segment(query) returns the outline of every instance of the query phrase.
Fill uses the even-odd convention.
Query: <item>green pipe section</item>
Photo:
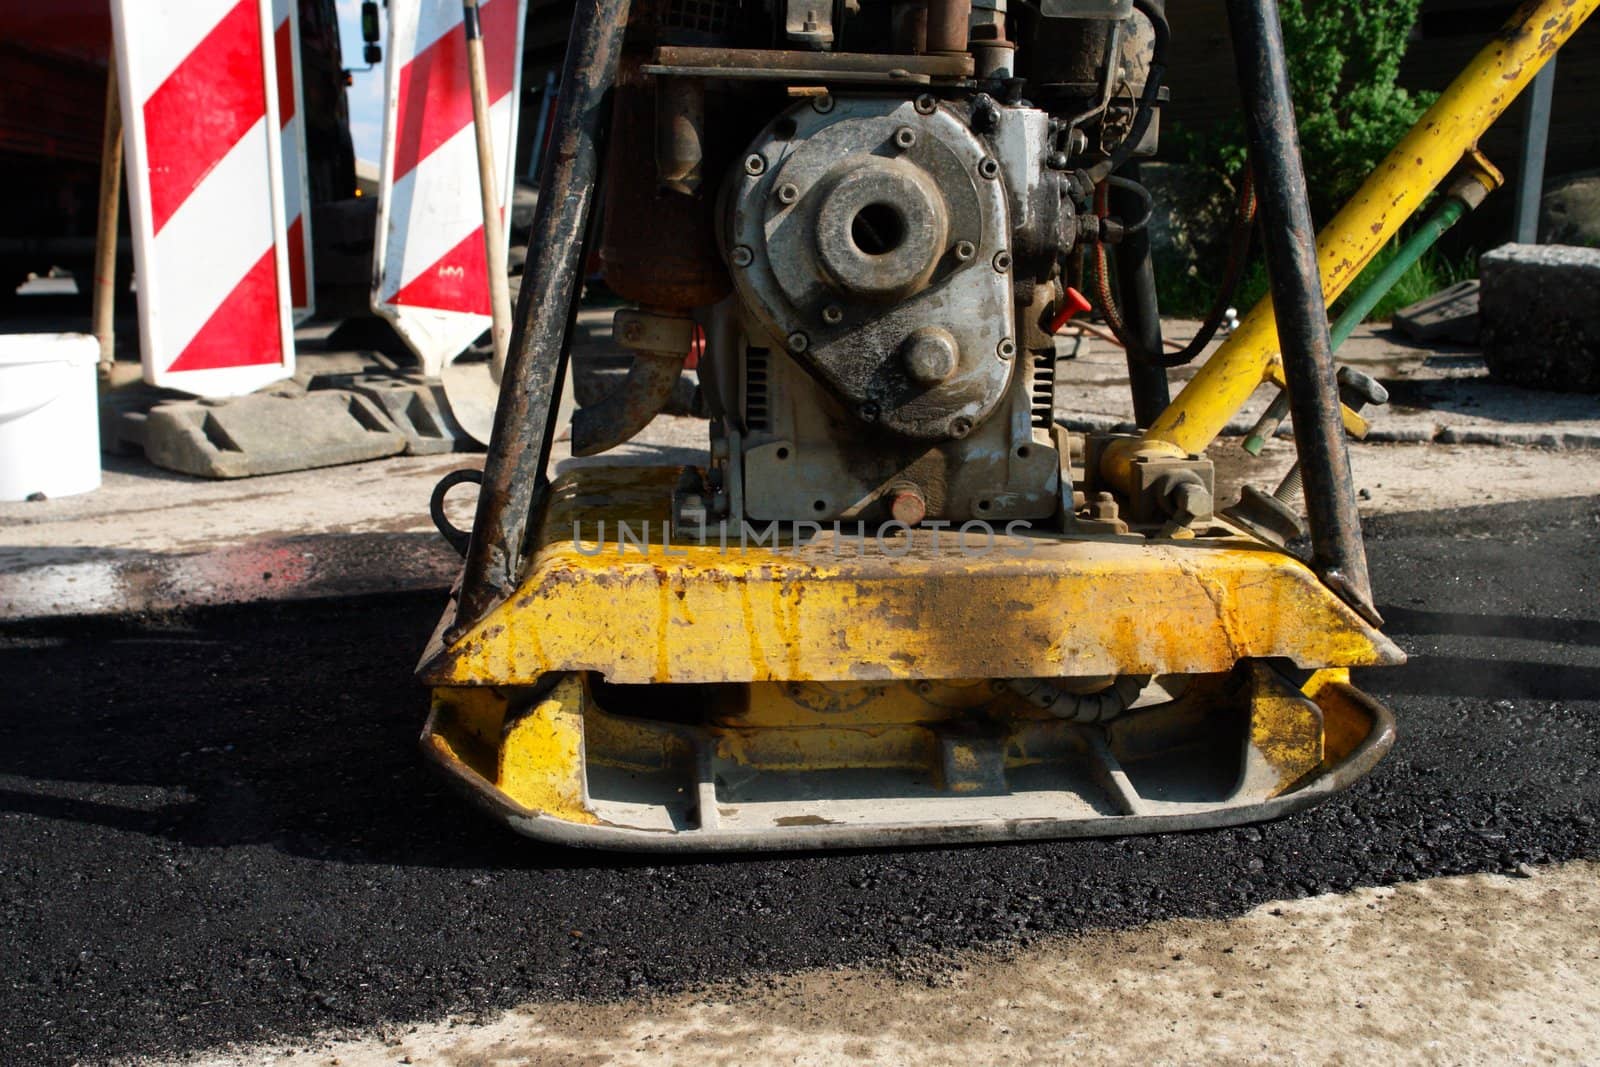
[[[1383,268],[1373,282],[1359,293],[1331,327],[1332,346],[1337,349],[1355,330],[1384,296],[1397,284],[1400,279],[1466,212],[1467,205],[1454,195],[1446,197],[1423,225],[1403,243],[1396,257]]]
[[[1468,205],[1459,197],[1451,195],[1445,198],[1422,226],[1402,244],[1397,255],[1381,270],[1376,278],[1357,295],[1333,324],[1330,331],[1333,350],[1337,351],[1379,302],[1399,281],[1404,275],[1468,210]],[[1287,413],[1287,393],[1281,391],[1243,444],[1243,448],[1252,455],[1261,455],[1268,436],[1274,433]]]

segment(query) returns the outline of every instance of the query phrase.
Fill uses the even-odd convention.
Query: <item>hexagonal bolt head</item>
[[[805,352],[809,346],[809,337],[803,332],[797,331],[790,334],[787,340],[788,347],[791,352],[800,353]]]
[[[1199,479],[1192,476],[1177,481],[1166,490],[1164,502],[1173,520],[1186,526],[1198,519],[1212,514],[1214,504],[1211,494]]]
[[[783,183],[777,188],[776,197],[779,202],[786,205],[795,203],[800,198],[800,189],[793,183]]]
[[[752,154],[747,156],[744,162],[744,169],[746,173],[752,176],[758,176],[765,172],[767,164],[763,156],[759,154]]]
[[[963,240],[957,242],[954,251],[957,260],[961,262],[967,262],[974,258],[976,253],[976,247],[971,241]]]
[[[930,94],[921,94],[915,99],[914,107],[917,112],[925,115],[932,114],[937,108],[937,101],[935,97]]]
[[[824,94],[824,95],[812,97],[811,102],[813,109],[820,114],[826,114],[831,112],[834,108],[835,102],[831,95]]]
[[[958,416],[950,422],[948,430],[950,437],[958,439],[964,438],[971,432],[972,426],[971,420],[964,416]]]
[[[1007,251],[1002,250],[996,253],[992,261],[992,266],[997,273],[1004,273],[1008,271],[1012,264],[1012,255]]]
[[[996,349],[998,357],[1002,360],[1010,360],[1016,355],[1016,345],[1013,339],[1009,338],[1005,338],[999,342]]]
[[[951,332],[941,327],[931,326],[914,330],[902,345],[902,357],[908,374],[915,381],[924,386],[937,385],[949,379],[958,367],[960,352],[958,343]]]
[[[998,176],[1000,169],[998,162],[993,157],[985,157],[979,162],[977,170],[980,176],[986,179],[993,179]]]
[[[753,261],[753,252],[748,246],[738,245],[731,250],[730,257],[733,264],[738,267],[748,267]]]
[[[844,315],[842,309],[836,305],[828,305],[822,311],[821,316],[823,321],[830,325],[836,325],[842,322]]]
[[[904,150],[909,149],[915,145],[917,139],[915,130],[908,126],[900,126],[893,135],[893,142],[897,148]]]

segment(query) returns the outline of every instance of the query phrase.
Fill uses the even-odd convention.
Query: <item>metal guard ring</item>
[[[432,521],[443,538],[464,558],[467,553],[470,540],[470,531],[464,531],[454,526],[447,517],[444,508],[445,497],[451,489],[460,484],[469,482],[481,485],[483,480],[482,470],[465,468],[449,472],[435,486],[430,497],[429,510]]]

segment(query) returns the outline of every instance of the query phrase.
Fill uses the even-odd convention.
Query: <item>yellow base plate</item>
[[[600,685],[584,675],[562,675],[532,690],[473,687],[436,690],[422,750],[471,797],[519,832],[554,843],[635,850],[748,850],[990,841],[1200,829],[1272,818],[1320,801],[1364,775],[1393,744],[1393,722],[1387,710],[1349,685],[1342,671],[1319,671],[1299,690],[1270,667],[1254,663],[1230,675],[1166,680],[1183,690],[1102,725],[1067,722],[1026,707],[986,683],[655,687],[644,693]],[[600,702],[657,704],[676,688],[675,721],[618,714]]]
[[[1223,526],[1191,540],[1066,535],[1017,528],[1001,533],[918,530],[889,539],[814,528],[776,544],[761,530],[691,545],[667,535],[675,468],[584,468],[553,485],[518,590],[486,617],[458,634],[448,611],[419,669],[435,696],[422,747],[468,793],[518,830],[553,842],[636,849],[804,848],[1073,836],[1196,828],[1265,819],[1312,803],[1362,776],[1393,743],[1392,716],[1349,684],[1348,667],[1403,662],[1400,650],[1327,591],[1300,561]],[[1138,707],[1106,724],[1071,722],[1029,704],[1003,680],[1157,675]]]

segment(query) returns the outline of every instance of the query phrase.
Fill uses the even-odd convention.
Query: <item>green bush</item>
[[[1314,215],[1320,220],[1329,218],[1410,128],[1434,98],[1434,94],[1412,94],[1395,83],[1422,0],[1284,0],[1282,11],[1291,82]]]
[[[1281,0],[1280,6],[1293,96],[1313,217],[1319,226],[1331,217],[1431,104],[1435,94],[1410,92],[1396,83],[1421,0]],[[1242,170],[1246,156],[1243,123],[1235,117],[1212,129],[1177,131],[1167,138],[1168,158],[1216,176],[1215,203],[1233,199],[1232,181]],[[1164,310],[1177,315],[1203,315],[1212,292],[1201,278],[1214,278],[1222,266],[1185,262],[1171,250],[1157,248],[1157,269]],[[1431,254],[1414,267],[1372,316],[1386,319],[1395,309],[1431,293],[1432,280],[1460,275],[1460,269]],[[1267,288],[1258,253],[1234,300],[1242,313]],[[1221,240],[1199,241],[1208,260],[1222,255]],[[1379,258],[1386,261],[1394,252],[1388,249]]]
[[[1437,94],[1411,92],[1397,85],[1397,76],[1422,0],[1282,0],[1280,7],[1289,67],[1290,81],[1313,212],[1319,223],[1331,216],[1416,121]],[[1246,153],[1242,122],[1235,118],[1212,130],[1181,130],[1174,139],[1176,159],[1233,176],[1241,169]]]

